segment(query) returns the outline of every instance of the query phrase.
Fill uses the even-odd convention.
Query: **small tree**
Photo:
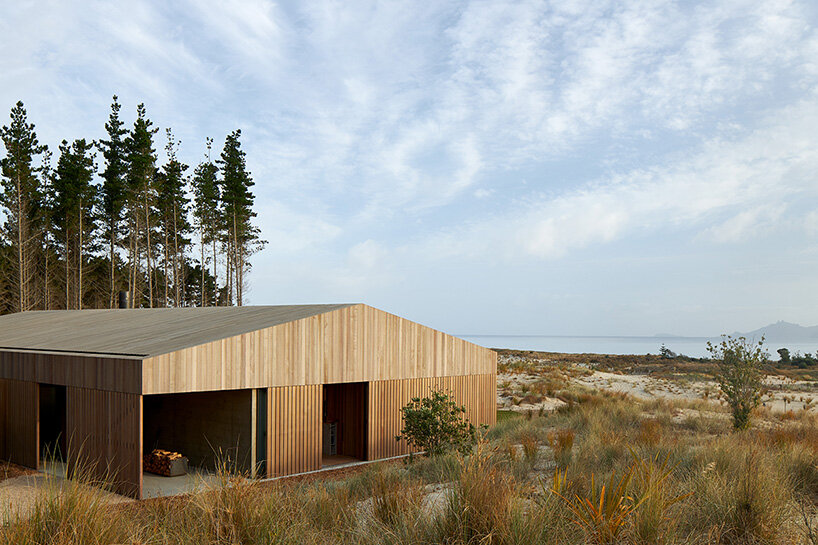
[[[457,405],[448,395],[438,390],[434,390],[425,398],[414,397],[402,410],[403,420],[403,428],[396,440],[405,439],[409,446],[425,451],[427,456],[435,456],[453,450],[466,454],[472,449],[476,440],[476,427],[465,417],[466,407]]]
[[[733,338],[729,336],[723,336],[722,341],[715,345],[707,342],[707,349],[718,363],[717,379],[721,390],[732,410],[734,428],[740,431],[749,427],[751,413],[760,404],[762,393],[762,364],[766,356],[762,349],[764,338],[756,344],[743,337]]]

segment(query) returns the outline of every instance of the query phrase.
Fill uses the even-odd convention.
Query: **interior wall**
[[[253,447],[254,402],[252,389],[225,391],[155,395],[145,396],[144,409],[144,452],[149,452],[155,448],[178,452],[187,457],[191,465],[215,470],[219,460],[229,460],[236,470],[245,473],[252,471],[255,458]]]
[[[368,403],[367,390],[368,384],[361,382],[324,385],[324,407],[323,422],[337,422],[337,454],[356,458],[366,460],[367,424],[367,407]]]

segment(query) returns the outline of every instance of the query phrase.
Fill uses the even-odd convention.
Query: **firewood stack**
[[[169,477],[173,477],[187,474],[188,464],[188,459],[180,453],[172,452],[160,449],[155,449],[149,454],[145,454],[143,458],[143,471]]]

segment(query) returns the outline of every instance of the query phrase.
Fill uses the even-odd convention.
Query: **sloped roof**
[[[34,311],[0,316],[0,350],[27,350],[140,357],[151,357],[285,323],[347,307],[352,304],[328,304],[324,305],[297,305],[187,308]]]

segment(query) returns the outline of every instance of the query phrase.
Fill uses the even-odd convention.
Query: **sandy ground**
[[[593,388],[626,393],[640,399],[649,399],[660,398],[694,400],[714,396],[717,392],[717,385],[712,382],[698,381],[682,382],[655,378],[645,375],[628,375],[599,371],[595,371],[590,375],[573,379],[574,383]]]
[[[36,500],[39,493],[55,488],[61,490],[65,482],[63,478],[42,473],[13,477],[0,482],[0,521],[13,520],[30,516]],[[101,491],[104,501],[112,504],[119,503],[126,503],[135,501],[113,493]]]
[[[641,399],[664,398],[686,400],[705,400],[719,401],[719,387],[715,381],[696,381],[659,379],[644,375],[625,375],[599,371],[595,371],[590,376],[572,379],[578,384],[599,389],[624,392]],[[767,376],[764,381],[768,389],[762,400],[762,405],[776,412],[815,410],[818,405],[818,394],[813,383],[809,381],[797,381],[778,376]]]
[[[509,410],[522,413],[539,413],[540,411],[549,412],[553,411],[566,404],[564,401],[553,397],[544,397],[540,402],[532,403],[516,400],[514,395],[506,395],[500,385],[509,384],[509,391],[518,391],[525,384],[531,384],[539,379],[539,376],[528,374],[507,374],[499,373],[497,379],[498,384],[497,395],[497,408],[505,410]]]
[[[639,374],[624,374],[595,370],[590,371],[584,366],[575,366],[576,373],[568,373],[564,375],[571,383],[591,388],[625,393],[639,399],[705,400],[718,403],[720,391],[717,382],[708,380],[668,379]],[[767,376],[764,381],[767,390],[762,399],[762,405],[774,412],[779,412],[809,410],[818,410],[818,383],[810,381],[800,381],[781,376]],[[498,391],[497,406],[501,409],[522,412],[552,411],[564,404],[560,399],[546,397],[539,403],[526,403],[521,401],[521,388],[543,379],[538,374],[518,373],[516,374],[498,374]]]

